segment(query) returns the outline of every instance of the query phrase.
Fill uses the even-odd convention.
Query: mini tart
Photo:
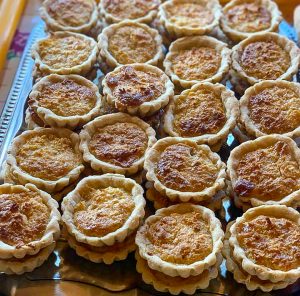
[[[143,117],[151,115],[155,113],[160,109],[166,106],[174,94],[174,86],[167,75],[163,71],[156,67],[145,64],[130,64],[132,65],[121,66],[117,68],[112,72],[106,75],[105,79],[102,82],[104,96],[106,101],[121,112],[125,112],[133,115],[137,114]]]
[[[282,19],[281,13],[278,8],[277,4],[273,1],[269,0],[234,0],[229,3],[223,8],[223,14],[220,20],[220,25],[224,33],[234,42],[238,42],[259,33],[276,32],[278,29],[279,24]]]
[[[254,206],[266,204],[283,204],[289,206],[294,203],[300,201],[300,150],[294,141],[287,137],[276,134],[262,137],[255,140],[246,142],[234,149],[231,153],[227,163],[228,175],[231,181],[234,194],[238,196],[242,201],[251,203]]]
[[[66,226],[68,233],[74,237],[77,242],[86,244],[96,247],[112,246],[117,243],[121,243],[138,228],[145,214],[144,208],[145,204],[142,187],[133,180],[117,174],[106,174],[99,176],[92,176],[85,178],[79,182],[75,189],[64,198],[62,204],[63,214],[62,218]]]
[[[179,276],[185,278],[192,276],[197,276],[210,267],[216,264],[218,254],[220,254],[223,244],[222,242],[224,234],[222,230],[220,222],[212,211],[204,207],[190,204],[181,204],[158,210],[156,214],[147,218],[144,225],[138,231],[136,237],[136,242],[139,254],[147,263],[150,268],[163,273],[168,276],[175,277]]]
[[[88,74],[92,69],[96,61],[98,50],[97,44],[95,40],[82,34],[67,32],[55,32],[45,38],[41,39],[34,44],[32,51],[32,56],[35,61],[36,68],[43,76],[51,74],[61,74],[65,75],[70,74],[76,74],[84,76]]]
[[[100,60],[108,65],[108,67],[113,69],[120,65],[136,63],[144,63],[156,66],[164,59],[162,39],[157,30],[151,28],[144,24],[132,21],[124,21],[117,24],[109,25],[111,26],[105,28],[99,36],[98,40],[98,44],[100,52]]]
[[[231,63],[230,56],[231,51],[226,44],[212,37],[204,36],[195,36],[191,37],[187,37],[181,38],[173,42],[170,47],[163,64],[165,69],[166,74],[170,76],[172,81],[176,86],[180,86],[184,88],[190,88],[195,84],[201,82],[207,82],[216,83],[221,81],[225,76],[229,70],[230,64]]]
[[[92,28],[96,26],[98,17],[98,13],[97,6],[94,0],[47,0],[43,2],[41,7],[39,11],[41,18],[45,21],[47,29],[50,31],[66,31],[85,34],[89,33]]]
[[[248,210],[242,217],[236,219],[236,223],[230,227],[231,236],[229,240],[229,244],[233,249],[233,256],[246,272],[256,276],[262,280],[267,280],[275,283],[282,281],[296,281],[300,276],[300,215],[296,210],[280,205],[269,205],[267,206],[262,206]]]
[[[145,23],[150,24],[155,17],[156,17],[158,8],[161,3],[161,0],[120,0],[116,1],[106,0],[101,0],[99,6],[100,14],[105,20],[109,24],[118,23],[124,20],[134,20],[141,23]]]
[[[7,163],[10,168],[10,172],[14,177],[18,183],[23,185],[29,183],[36,185],[37,187],[50,193],[59,191],[77,179],[84,168],[82,161],[82,156],[79,149],[79,136],[67,129],[49,128],[34,128],[36,129],[24,132],[14,139],[7,155]]]
[[[171,136],[178,137],[188,138],[197,142],[204,143],[210,145],[214,145],[219,142],[224,142],[230,132],[234,127],[239,114],[239,109],[238,102],[234,95],[234,93],[221,84],[200,83],[195,85],[190,89],[184,91],[179,95],[174,97],[174,99],[168,106],[167,112],[164,117],[164,131]]]
[[[58,205],[56,201],[52,199],[50,195],[45,192],[38,190],[33,184],[26,184],[26,186],[6,184],[0,185],[0,259],[9,260],[20,260],[28,256],[36,255],[42,249],[52,244],[60,236],[60,226],[59,228],[60,215],[58,211]]]
[[[199,145],[194,141],[176,137],[169,137],[160,140],[147,152],[144,167],[147,171],[147,179],[154,183],[154,188],[163,195],[168,197],[171,201],[179,200],[183,202],[187,202],[193,200],[197,202],[207,200],[215,195],[217,192],[225,187],[225,165],[217,154],[212,152],[207,145]]]
[[[195,0],[191,1],[187,0],[170,0],[162,4],[159,9],[159,17],[161,22],[166,29],[168,33],[172,36],[176,38],[184,36],[197,35],[204,35],[209,33],[218,25],[221,14],[221,7],[218,0]]]
[[[37,83],[34,85],[29,97],[28,106],[29,104],[29,112],[34,114],[41,120],[43,124],[53,127],[64,127],[72,129],[82,126],[93,118],[100,114],[101,102],[101,97],[97,86],[85,78],[77,75],[59,75],[53,74],[43,78]]]
[[[294,42],[285,37],[275,33],[262,33],[251,36],[232,48],[232,66],[237,77],[245,81],[249,84],[252,85],[263,80],[292,80],[293,75],[297,73],[300,61],[300,50]]]
[[[177,295],[182,292],[186,294],[191,295],[195,293],[197,289],[206,289],[209,285],[210,281],[218,276],[218,270],[223,258],[220,254],[217,259],[217,263],[213,266],[205,270],[200,274],[195,276],[191,276],[187,278],[183,278],[178,276],[174,277],[171,277],[160,272],[153,270],[147,265],[147,261],[141,258],[137,251],[136,256],[137,263],[136,268],[138,272],[142,274],[143,281],[148,284],[152,284],[156,291],[167,292],[173,295]]]
[[[249,136],[258,137],[274,133],[281,134],[292,138],[296,138],[300,136],[300,84],[292,82],[282,81],[264,81],[254,85],[246,91],[240,102],[240,106],[241,114],[240,121]]]
[[[83,153],[83,159],[90,164],[94,170],[106,173],[116,173],[120,174],[133,175],[143,168],[145,154],[156,141],[154,129],[150,127],[147,123],[136,117],[132,117],[124,113],[116,113],[114,114],[104,115],[97,118],[84,126],[84,128],[80,133],[81,142],[80,149]]]

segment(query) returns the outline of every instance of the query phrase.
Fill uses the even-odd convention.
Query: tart
[[[240,122],[246,131],[247,134],[256,138],[258,137],[275,133],[284,135],[295,139],[300,136],[300,86],[298,83],[283,81],[265,81],[258,83],[248,89],[240,101],[240,109],[241,113]]]
[[[234,0],[227,4],[223,9],[223,14],[220,20],[220,24],[223,31],[233,42],[238,42],[259,33],[276,32],[282,17],[277,5],[274,1],[268,0]]]
[[[221,8],[219,1],[213,0],[195,0],[191,1],[187,0],[170,0],[162,4],[159,9],[159,15],[160,21],[166,29],[169,34],[175,38],[184,36],[199,35],[204,35],[209,33],[218,25],[221,14]]]
[[[215,265],[217,261],[217,257],[220,253],[223,245],[222,241],[224,233],[223,233],[220,222],[212,211],[204,207],[190,204],[181,204],[158,210],[156,214],[147,218],[144,225],[139,228],[136,237],[136,243],[138,247],[138,253],[147,263],[150,268],[171,277],[181,277],[186,278],[199,275],[209,268]]]
[[[282,205],[269,205],[267,206],[262,206],[248,210],[242,217],[238,218],[230,228],[231,235],[229,239],[229,243],[232,249],[233,257],[248,274],[255,276],[264,281],[269,281],[274,283],[283,282],[294,282],[300,278],[300,243],[300,214],[295,210]]]
[[[45,21],[47,29],[50,31],[66,31],[78,33],[87,34],[91,31],[92,28],[96,26],[98,17],[98,13],[97,6],[94,0],[47,0],[43,2],[41,7],[39,11],[41,18]]]
[[[104,98],[111,105],[121,112],[125,112],[134,115],[136,114],[142,117],[152,115],[168,104],[170,98],[173,97],[174,91],[174,86],[166,74],[158,68],[147,64],[130,64],[132,65],[121,66],[117,68],[112,72],[106,75],[105,79],[102,82]]]
[[[77,75],[59,75],[53,74],[43,78],[37,83],[34,85],[29,97],[28,106],[29,104],[29,112],[34,116],[39,118],[35,121],[41,121],[43,125],[54,127],[64,127],[72,129],[83,125],[95,117],[100,114],[101,102],[101,97],[97,86],[85,78]]]
[[[173,42],[170,47],[163,64],[165,69],[166,74],[170,76],[175,85],[185,88],[189,88],[195,84],[201,82],[209,82],[216,83],[222,81],[229,70],[230,62],[230,50],[226,44],[214,38],[206,36],[195,36],[191,37],[183,37]]]
[[[294,42],[286,38],[275,33],[259,33],[244,40],[237,45],[232,50],[232,66],[237,79],[244,81],[250,85],[252,85],[263,80],[292,80],[293,75],[295,75],[298,70],[300,61],[300,50]]]
[[[105,20],[109,24],[118,23],[124,20],[134,20],[141,23],[145,23],[149,24],[156,17],[158,8],[162,1],[158,0],[119,0],[115,1],[107,0],[102,0],[99,5],[100,14]]]
[[[134,237],[136,230],[139,226],[145,214],[144,208],[145,204],[142,187],[133,180],[120,175],[112,174],[107,174],[99,176],[92,176],[85,178],[79,182],[74,191],[70,192],[64,199],[62,204],[63,214],[62,218],[65,224],[68,234],[68,240],[72,248],[76,250],[77,254],[86,258],[94,262],[104,262],[109,264],[116,260],[122,260],[126,258],[129,251],[135,250],[134,241]]]
[[[94,39],[81,34],[68,32],[56,32],[50,34],[48,37],[41,39],[34,44],[32,51],[32,56],[35,61],[36,71],[35,76],[45,76],[51,74],[60,74],[64,75],[71,74],[77,74],[82,76],[86,76],[91,72],[96,61],[98,50],[97,44]]]
[[[124,113],[117,113],[101,116],[84,126],[84,128],[80,133],[81,142],[80,149],[83,153],[83,159],[90,164],[94,170],[106,173],[116,173],[129,175],[133,175],[143,168],[145,154],[156,141],[155,136],[155,132],[147,123],[136,117],[132,117]]]
[[[246,142],[234,149],[231,153],[227,163],[228,175],[231,181],[233,194],[237,196],[241,201],[249,203],[253,206],[257,206],[267,204],[283,204],[289,206],[295,205],[300,202],[300,150],[292,139],[281,135],[275,134],[261,137],[255,140]]]
[[[168,197],[171,201],[179,200],[183,202],[187,202],[193,200],[197,202],[209,199],[215,195],[218,191],[223,189],[225,185],[225,165],[217,154],[212,152],[207,145],[199,145],[194,141],[176,137],[169,137],[160,140],[147,152],[144,167],[147,171],[147,179],[154,183],[154,188],[163,195]]]
[[[100,62],[104,62],[109,68],[113,69],[121,65],[136,63],[144,63],[156,66],[161,62],[164,56],[163,51],[162,39],[157,30],[151,28],[144,24],[133,21],[123,21],[123,22],[106,27],[99,36],[98,40],[98,44],[100,52]]]
[[[234,128],[239,112],[238,102],[234,95],[234,93],[221,84],[212,84],[207,82],[196,84],[190,89],[184,91],[179,95],[174,98],[168,106],[168,108],[164,117],[164,131],[171,136],[187,138],[194,140],[202,144],[204,143],[210,146],[214,145],[219,142],[225,142],[230,131]]]
[[[31,271],[45,261],[53,250],[56,241],[59,237],[60,233],[59,223],[60,219],[57,202],[52,199],[50,195],[38,189],[33,184],[28,184],[25,186],[18,185],[4,184],[0,186],[0,271],[9,274],[15,273],[20,274],[30,270]]]
[[[7,163],[9,167],[10,173],[18,183],[24,185],[28,183],[32,183],[42,190],[44,190],[50,193],[61,190],[77,179],[84,168],[82,161],[82,156],[79,149],[79,136],[67,129],[59,128],[37,128],[30,131],[25,131],[14,139],[7,155]]]

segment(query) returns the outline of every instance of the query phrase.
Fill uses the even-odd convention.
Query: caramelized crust
[[[57,115],[66,117],[71,116],[82,115],[87,114],[90,110],[94,108],[96,101],[96,95],[94,91],[86,86],[81,85],[74,80],[70,79],[65,79],[62,81],[50,82],[43,86],[39,92],[39,97],[37,98],[39,106],[46,108],[50,110]],[[31,103],[29,100],[29,105]]]
[[[54,181],[63,177],[76,167],[81,164],[81,158],[79,154],[75,153],[71,140],[67,138],[60,137],[54,134],[45,134],[43,135],[32,135],[18,150],[16,157],[17,163],[20,168],[32,176],[46,180]]]
[[[160,4],[160,0],[117,0],[119,1],[111,0],[102,0],[103,4],[103,6],[107,12],[116,17],[120,19],[135,19],[140,18],[146,15],[151,11],[157,9]]]
[[[283,218],[268,217],[263,215],[261,215],[252,220],[241,223],[237,226],[237,238],[240,245],[245,251],[247,257],[260,265],[276,270],[286,271],[300,267],[300,227],[295,223],[287,219]]]
[[[160,96],[165,92],[165,86],[161,79],[161,76],[154,73],[137,70],[130,66],[122,67],[117,73],[109,73],[106,77],[108,87],[109,86],[116,101],[116,107],[120,110],[126,110],[126,106],[139,106],[144,103],[154,100]]]
[[[167,17],[170,22],[175,24],[181,27],[185,27],[186,26],[195,28],[211,24],[214,20],[214,16],[211,10],[207,8],[205,4],[195,3],[178,3],[174,2],[173,5],[166,6],[166,11]]]
[[[125,168],[132,166],[134,162],[138,161],[144,154],[147,148],[148,139],[146,134],[142,128],[137,125],[133,123],[115,123],[115,124],[106,126],[102,128],[98,128],[91,140],[89,146],[91,153],[95,155],[95,157],[103,161],[111,163],[111,164]]]
[[[201,191],[213,185],[218,175],[218,170],[215,163],[209,158],[208,152],[199,147],[199,150],[185,144],[173,144],[165,149],[165,150],[161,155],[156,168],[156,174],[161,183],[167,187],[182,192],[196,192]]]
[[[201,47],[197,48],[195,47],[191,47],[193,48],[181,50],[176,54],[172,57],[172,62],[173,72],[180,78],[186,80],[203,80],[211,77],[216,74],[220,66],[221,62],[221,56],[215,49],[208,47]]]
[[[255,197],[262,200],[279,200],[300,188],[300,169],[297,161],[296,161],[288,144],[282,141],[278,141],[277,143],[268,147],[249,152],[244,155],[239,162],[237,170],[238,179],[234,187],[234,191],[240,196],[247,197]]]
[[[202,218],[201,214],[195,211],[184,213],[172,213],[168,216],[161,217],[160,219],[149,225],[147,225],[147,230],[146,235],[151,245],[149,245],[149,252],[158,256],[165,261],[177,264],[191,264],[197,261],[201,261],[212,252],[212,237],[209,229],[209,225]]]
[[[144,63],[152,59],[155,55],[157,51],[156,47],[156,43],[152,35],[145,29],[139,26],[129,25],[124,25],[124,26],[117,28],[114,33],[110,38],[108,44],[109,51],[120,64]]]
[[[21,192],[17,193],[3,194],[0,195],[0,241],[16,247],[21,247],[33,241],[38,240],[44,235],[49,219],[49,210],[38,193],[32,191],[26,192]]]
[[[55,69],[58,69],[68,67],[70,68],[79,65],[88,59],[92,50],[91,46],[89,42],[80,38],[76,38],[75,36],[51,36],[48,38],[40,41],[39,46],[39,54],[43,62],[47,65]]]
[[[48,14],[60,24],[65,26],[76,27],[86,24],[89,21],[94,8],[92,0],[47,0],[46,7]]]
[[[226,117],[224,107],[221,98],[213,90],[206,88],[197,88],[199,89],[192,90],[185,96],[180,96],[176,101],[174,111],[174,121],[173,123],[175,131],[181,136],[186,137],[194,137],[206,134],[215,134],[219,132],[226,122]]]
[[[250,97],[248,105],[249,115],[251,119],[258,127],[261,131],[267,134],[277,133],[278,134],[282,134],[290,132],[300,126],[300,98],[299,94],[290,88],[279,86],[271,86],[264,89],[258,93]]]
[[[230,27],[234,28],[238,31],[248,33],[252,33],[262,31],[267,29],[270,27],[272,18],[270,13],[267,8],[262,5],[260,1],[255,0],[250,2],[242,3],[231,8],[224,12],[224,14]]]
[[[289,53],[287,52],[279,45],[273,41],[258,41],[249,44],[245,47],[242,54],[240,58],[240,63],[243,69],[248,75],[257,79],[270,80],[275,80],[285,73],[290,66],[291,61],[290,60]]]
[[[131,193],[121,188],[110,187],[102,188],[97,188],[86,186],[81,190],[80,194],[83,200],[76,205],[74,209],[74,223],[78,230],[84,234],[90,236],[101,237],[113,232],[122,227],[133,211],[135,205]]]

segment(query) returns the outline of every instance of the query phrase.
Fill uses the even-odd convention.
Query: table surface
[[[2,110],[4,103],[6,99],[12,83],[24,48],[28,37],[32,29],[37,23],[39,19],[38,14],[38,9],[41,4],[42,0],[28,0],[27,4],[12,43],[9,51],[7,55],[7,62],[5,67],[0,74],[0,111]],[[276,0],[286,20],[291,23],[293,22],[293,13],[296,6],[300,4],[300,0]],[[229,1],[227,0],[221,0],[222,5]]]

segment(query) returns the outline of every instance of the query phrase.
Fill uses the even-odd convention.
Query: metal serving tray
[[[23,296],[40,295],[153,295],[163,295],[167,293],[158,293],[150,286],[143,283],[140,276],[135,269],[135,260],[132,253],[126,261],[113,263],[112,265],[96,264],[77,256],[62,238],[58,243],[54,253],[49,258],[46,263],[32,272],[19,276],[7,276],[0,273],[0,295],[19,295]],[[7,150],[13,138],[23,130],[24,116],[24,110],[27,98],[32,88],[32,71],[34,63],[31,57],[31,46],[39,39],[45,36],[44,24],[42,20],[33,30],[30,36],[25,49],[14,81],[0,118],[0,166],[6,158]],[[241,296],[245,295],[258,296],[276,295],[281,296],[300,295],[300,281],[285,289],[268,293],[264,293],[258,290],[251,292],[246,289],[244,285],[239,284],[234,281],[231,274],[227,272],[223,261],[219,277],[212,281],[207,289],[199,291],[195,294],[200,296],[217,295]],[[242,213],[226,200],[221,219],[224,223],[234,219]],[[287,22],[282,22],[280,26],[280,33],[297,42],[297,35],[294,29]],[[232,148],[238,145],[230,134],[226,146],[221,149],[220,153],[222,158],[226,160]]]

